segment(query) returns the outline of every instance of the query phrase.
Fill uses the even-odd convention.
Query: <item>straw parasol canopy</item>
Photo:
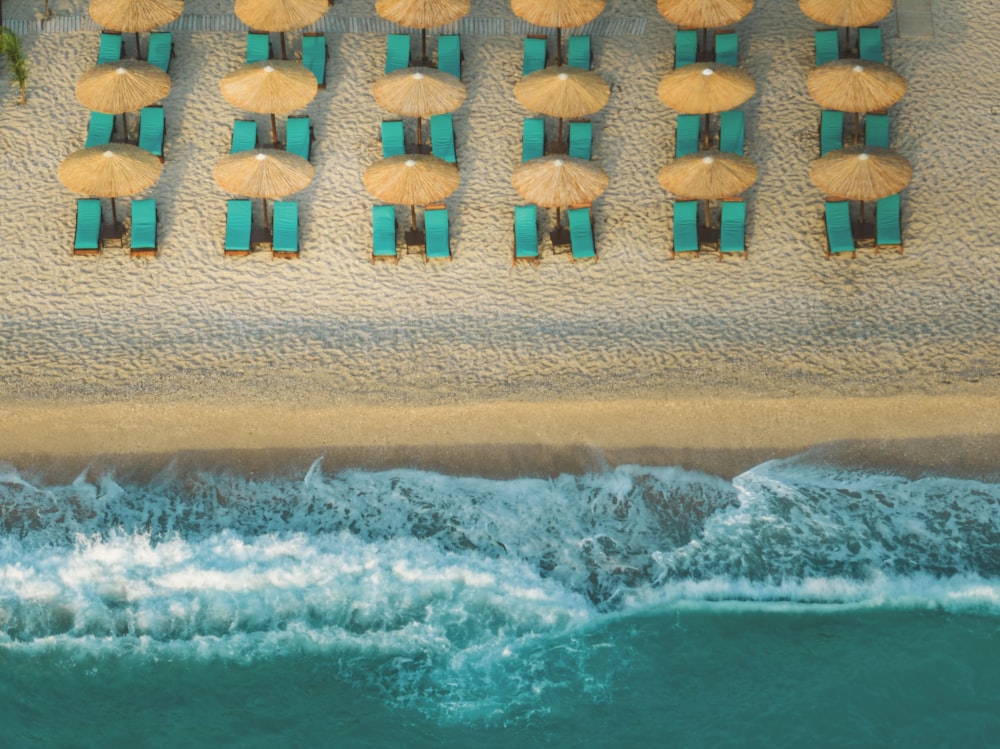
[[[375,7],[377,14],[385,19],[406,27],[425,29],[443,25],[457,21],[467,15],[470,9],[470,0],[376,0]]]
[[[828,196],[851,200],[872,201],[898,193],[908,185],[913,170],[907,159],[892,149],[856,146],[831,151],[815,161],[810,170],[810,181]]]
[[[534,25],[559,28],[570,28],[585,25],[602,13],[606,4],[606,0],[511,0],[511,8],[516,16]]]
[[[740,106],[753,96],[756,90],[755,82],[751,76],[737,67],[714,63],[699,63],[681,67],[669,72],[662,78],[657,91],[659,99],[666,105],[683,114],[706,114],[725,111]]]
[[[416,67],[397,70],[382,76],[376,80],[372,87],[372,92],[376,101],[382,108],[399,115],[413,117],[424,117],[451,112],[461,106],[466,97],[466,89],[461,80],[451,74],[427,68]]]
[[[143,32],[152,30],[176,20],[183,12],[183,0],[91,0],[89,6],[90,15],[95,22],[106,29],[121,32]]]
[[[874,24],[888,15],[892,7],[892,0],[799,0],[800,9],[809,17],[819,22],[832,26],[858,27]]]
[[[746,16],[754,6],[753,0],[658,0],[657,9],[666,20],[682,28],[716,28],[734,24]]]
[[[329,7],[329,0],[236,0],[234,8],[236,15],[251,28],[265,31],[282,32],[297,29],[314,23],[324,16]]]
[[[111,199],[113,222],[117,223],[115,198],[134,194],[142,191],[153,185],[159,178],[163,166],[158,158],[146,150],[134,145],[115,143],[84,148],[69,155],[60,165],[58,172],[60,181],[70,190],[93,197]]]
[[[703,200],[716,200],[737,195],[749,188],[756,180],[758,172],[757,167],[751,159],[740,155],[716,151],[703,151],[678,158],[661,168],[658,175],[658,181],[665,190],[681,197]]]
[[[565,118],[583,117],[597,112],[606,105],[610,97],[610,86],[598,73],[568,66],[550,66],[524,76],[514,87],[515,98],[527,109],[554,117]]]
[[[810,71],[807,77],[807,87],[812,97],[822,108],[857,113],[883,111],[900,100],[906,92],[906,82],[899,74],[887,65],[867,61],[843,59],[829,62],[819,66]]]
[[[153,185],[160,176],[162,165],[158,158],[146,150],[130,144],[112,143],[80,149],[66,157],[60,165],[58,172],[60,181],[72,191],[99,198],[114,198],[138,193]]]
[[[608,176],[598,165],[591,161],[560,155],[549,155],[523,162],[513,172],[513,186],[528,202],[550,208],[556,208],[592,202],[604,192],[609,182]]]
[[[224,156],[217,165],[213,174],[218,185],[229,192],[256,198],[280,198],[297,192],[308,186],[313,177],[313,167],[307,160],[295,154],[275,149],[254,149]]]
[[[159,68],[146,62],[134,60],[123,60],[98,65],[84,73],[79,79],[76,89],[78,101],[90,110],[110,114],[119,114],[137,110],[161,100],[168,95],[171,87],[170,77]]]
[[[366,189],[374,196],[388,203],[414,206],[438,202],[449,196],[459,186],[459,172],[455,165],[431,155],[405,154],[381,159],[366,169],[363,178]]]
[[[220,84],[223,97],[234,106],[253,112],[271,115],[272,143],[277,143],[277,128],[275,115],[288,113],[304,107],[312,101],[318,89],[317,78],[299,62],[268,60],[246,64],[222,78]]]

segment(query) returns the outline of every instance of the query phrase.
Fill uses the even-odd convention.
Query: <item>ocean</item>
[[[303,475],[248,476],[246,472],[171,466],[141,480],[105,467],[61,484],[18,466],[0,467],[0,747],[568,747],[1000,747],[1000,483],[906,471],[847,468],[807,455],[760,464],[732,480],[671,467],[627,466],[585,475],[499,480],[408,470],[326,472],[320,459]]]

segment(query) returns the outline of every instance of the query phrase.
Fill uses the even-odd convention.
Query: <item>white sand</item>
[[[404,403],[413,406],[507,400],[673,400],[726,394],[801,397],[919,395],[981,397],[994,406],[1000,393],[1000,148],[1000,19],[991,0],[935,3],[935,40],[899,40],[892,15],[883,24],[887,61],[909,81],[909,93],[892,111],[892,144],[914,163],[913,181],[902,197],[906,255],[860,251],[857,259],[825,259],[821,194],[808,183],[808,166],[817,153],[817,107],[805,92],[815,25],[786,0],[762,0],[739,28],[742,64],[756,79],[759,94],[747,105],[747,152],[760,166],[760,179],[748,193],[750,259],[669,258],[671,199],[656,183],[656,172],[673,154],[674,114],[656,100],[656,83],[671,66],[673,32],[649,0],[611,0],[606,15],[648,19],[644,36],[594,37],[595,68],[612,84],[611,104],[596,117],[594,156],[610,175],[610,189],[595,205],[598,264],[574,264],[546,253],[540,268],[510,265],[513,206],[522,202],[509,182],[520,155],[521,108],[511,93],[521,71],[521,38],[463,35],[468,100],[454,115],[462,184],[450,200],[454,262],[425,264],[418,255],[404,256],[398,266],[369,263],[371,204],[360,175],[379,156],[378,123],[384,116],[368,89],[383,67],[384,36],[331,34],[328,86],[305,111],[314,118],[316,181],[300,194],[302,258],[282,262],[263,252],[238,261],[222,255],[226,195],[211,178],[216,161],[228,150],[231,121],[248,115],[223,101],[217,81],[243,61],[242,34],[176,32],[163,176],[144,196],[157,198],[161,216],[159,258],[140,261],[115,248],[92,260],[71,256],[76,197],[57,180],[58,163],[84,142],[88,114],[75,98],[75,81],[97,58],[97,32],[29,34],[23,39],[32,67],[28,106],[18,107],[15,89],[0,89],[0,254],[0,396],[9,416],[45,404],[248,403],[293,401],[306,410],[348,403]],[[970,424],[966,413],[950,432],[1000,432],[995,407]],[[473,16],[511,18],[505,0],[474,1]],[[371,0],[340,0],[330,13],[357,16],[374,13]],[[4,18],[31,18],[39,3],[7,0]],[[229,3],[188,0],[186,13],[226,13]],[[86,13],[85,2],[53,2],[56,13]]]

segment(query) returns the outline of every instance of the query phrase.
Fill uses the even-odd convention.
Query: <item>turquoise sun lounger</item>
[[[400,120],[393,120],[389,121],[382,121],[380,129],[381,134],[382,150],[383,157],[387,158],[391,156],[402,155],[406,153],[404,123]]]
[[[567,41],[567,65],[587,70],[591,70],[592,66],[592,58],[591,37],[586,35],[581,35],[577,36],[570,36]]]
[[[436,204],[425,208],[424,215],[424,221],[426,241],[425,248],[425,260],[436,259],[452,259],[450,245],[448,209],[442,204]]]
[[[836,29],[825,29],[815,31],[815,64],[818,66],[839,59],[840,55],[839,42],[839,31]]]
[[[880,249],[886,247],[898,247],[900,254],[904,251],[901,226],[900,207],[900,194],[893,195],[880,199],[876,203],[876,235],[875,246],[876,252]]]
[[[832,110],[822,110],[820,122],[820,157],[831,151],[843,148],[844,130],[844,112]]]
[[[310,116],[300,116],[298,117],[288,117],[286,121],[286,151],[297,155],[309,161],[312,136]]]
[[[721,206],[719,249],[720,257],[725,254],[742,254],[745,258],[747,253],[745,237],[746,221],[746,204],[742,201],[722,201]]]
[[[437,66],[440,71],[448,73],[460,79],[462,72],[461,68],[462,64],[461,41],[459,35],[439,35],[437,42],[438,51],[437,62]]]
[[[846,201],[827,201],[825,205],[825,218],[827,242],[827,256],[849,252],[854,256],[856,252],[856,244],[853,234],[850,216],[850,204]]]
[[[745,125],[745,118],[743,110],[737,109],[720,112],[720,134],[719,145],[720,151],[740,155],[744,155]]]
[[[172,40],[172,36],[171,32],[151,32],[149,36],[149,42],[147,56],[147,62],[159,68],[165,72],[169,73],[170,62],[173,56]]]
[[[164,109],[160,104],[142,108],[140,115],[140,122],[138,142],[138,146],[152,153],[159,158],[161,162],[165,159],[163,149],[165,132]]]
[[[409,34],[401,34],[396,33],[387,35],[386,60],[384,70],[385,74],[396,70],[408,68],[410,65],[411,53],[411,42]]]
[[[257,123],[253,120],[241,120],[234,120],[232,133],[230,153],[234,154],[249,150],[254,150],[257,146]]]
[[[697,59],[698,51],[698,32],[695,30],[678,30],[675,34],[675,52],[674,65],[675,69],[695,63]]]
[[[698,201],[675,201],[674,206],[673,229],[673,254],[692,252],[698,252],[700,248],[698,233]]]
[[[738,66],[738,34],[735,32],[725,32],[715,34],[715,61],[718,63],[733,66]]]
[[[269,33],[247,32],[247,40],[245,61],[248,63],[264,61],[271,58]]]
[[[433,155],[451,163],[457,163],[452,114],[448,113],[431,116],[429,124]]]
[[[372,263],[377,259],[391,259],[398,263],[398,254],[396,236],[397,229],[395,215],[395,208],[391,205],[375,205],[372,209],[372,226],[373,230]]]
[[[118,33],[101,32],[97,61],[97,65],[119,61],[121,57],[123,46],[122,34]]]
[[[87,137],[85,143],[85,147],[89,147],[99,145],[105,145],[111,142],[114,126],[114,115],[100,112],[91,112],[88,124]]]
[[[539,261],[539,247],[537,221],[537,206],[533,205],[515,206],[514,211],[514,231],[515,239],[514,262],[523,261],[531,262],[537,265]]]
[[[327,43],[325,34],[314,32],[302,34],[302,64],[316,76],[318,88],[325,88],[325,77],[327,58]]]
[[[574,121],[569,123],[569,138],[568,155],[572,157],[588,160],[592,159],[592,149],[593,127],[591,121]]]
[[[252,202],[247,199],[229,199],[227,203],[227,215],[224,251],[226,255],[245,255],[250,253],[252,226]]]
[[[273,233],[272,246],[272,255],[278,257],[297,257],[299,252],[299,222],[298,203],[293,201],[275,201],[273,205],[272,224]]]
[[[527,36],[524,41],[524,45],[522,71],[522,75],[527,75],[542,69],[546,66],[547,60],[547,38],[543,37]]]
[[[570,208],[567,211],[571,245],[571,260],[589,259],[598,260],[594,239],[592,214],[589,206],[584,207]]]
[[[102,223],[101,203],[100,199],[89,198],[77,200],[77,212],[73,251],[74,255],[99,255]]]
[[[890,139],[889,132],[889,118],[888,114],[880,114],[870,113],[865,115],[865,145],[875,147],[888,148]]]
[[[155,199],[133,199],[131,207],[132,218],[130,252],[131,256],[155,256],[157,252],[157,212]]]
[[[545,149],[545,123],[544,118],[525,118],[523,122],[522,163],[543,156]]]

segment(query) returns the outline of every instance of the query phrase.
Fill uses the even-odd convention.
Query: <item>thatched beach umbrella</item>
[[[610,99],[610,86],[601,76],[594,72],[568,66],[550,66],[524,76],[514,87],[515,98],[527,109],[559,118],[559,140],[562,141],[563,119],[588,116],[602,109]]]
[[[705,224],[709,226],[709,204],[711,200],[717,200],[741,194],[756,181],[758,170],[753,161],[747,157],[713,150],[689,154],[673,161],[661,168],[658,174],[658,182],[667,191],[684,198],[706,201]]]
[[[663,104],[685,114],[706,114],[726,111],[740,106],[752,97],[756,90],[755,82],[749,74],[737,67],[714,63],[700,63],[681,67],[669,72],[662,78],[657,90],[658,96]]]
[[[123,60],[98,65],[84,73],[77,82],[76,95],[81,104],[93,111],[116,115],[123,114],[123,134],[127,141],[127,129],[124,116],[127,112],[136,111],[153,104],[168,96],[171,86],[170,76],[159,68],[144,61]]]
[[[93,197],[111,199],[113,222],[117,224],[115,198],[131,195],[142,191],[153,185],[160,176],[162,164],[158,158],[146,150],[133,145],[113,143],[81,149],[69,155],[60,165],[58,172],[60,181],[70,190]]]
[[[120,32],[135,32],[136,56],[141,57],[140,52],[139,33],[154,30],[175,20],[183,13],[183,0],[90,0],[89,12],[93,20],[105,29]]]
[[[284,32],[304,27],[316,22],[325,14],[329,7],[329,0],[236,0],[234,8],[236,15],[252,29],[271,32],[280,32],[282,59],[287,58]]]
[[[871,201],[896,194],[905,188],[912,176],[912,167],[906,158],[892,149],[853,146],[831,151],[813,162],[810,172],[810,181],[829,196],[848,200]]]
[[[889,66],[875,62],[845,59],[828,62],[813,69],[807,75],[807,87],[812,98],[823,108],[841,111],[860,113],[884,111],[901,99],[906,91],[906,81]]]
[[[417,118],[417,143],[421,144],[421,118],[451,112],[460,107],[466,97],[466,88],[460,79],[448,73],[428,68],[417,67],[397,70],[382,76],[372,85],[372,93],[377,103],[387,111],[404,116]]]
[[[799,0],[800,9],[809,17],[821,23],[833,26],[856,27],[874,24],[888,15],[892,8],[892,0]]]
[[[659,12],[665,19],[681,28],[717,28],[735,24],[747,15],[753,8],[754,0],[658,0],[657,7]]]
[[[557,49],[558,53],[557,64],[562,65],[561,30],[585,25],[601,14],[605,8],[606,0],[511,0],[511,8],[515,15],[532,24],[539,26],[556,28]]]
[[[530,202],[544,207],[557,208],[592,202],[604,192],[610,182],[607,175],[595,162],[562,155],[548,155],[519,164],[513,174],[513,185],[520,195]]]
[[[363,179],[366,189],[374,196],[388,203],[411,206],[411,230],[416,228],[415,205],[425,205],[443,200],[457,189],[460,179],[457,167],[451,163],[430,155],[404,154],[381,159],[365,169]]]
[[[223,97],[234,106],[253,112],[271,115],[272,144],[277,144],[276,114],[286,114],[306,106],[313,100],[318,89],[316,77],[299,62],[268,60],[246,64],[222,78],[220,84]]]
[[[263,199],[265,226],[268,222],[267,209],[267,198],[277,199],[297,192],[308,186],[314,176],[313,166],[305,159],[295,154],[275,149],[254,149],[224,156],[215,167],[214,176],[218,185],[229,192],[250,197]]]
[[[383,18],[402,26],[421,29],[421,59],[426,61],[426,29],[455,22],[467,15],[471,4],[470,0],[377,0],[375,6],[376,12]]]

